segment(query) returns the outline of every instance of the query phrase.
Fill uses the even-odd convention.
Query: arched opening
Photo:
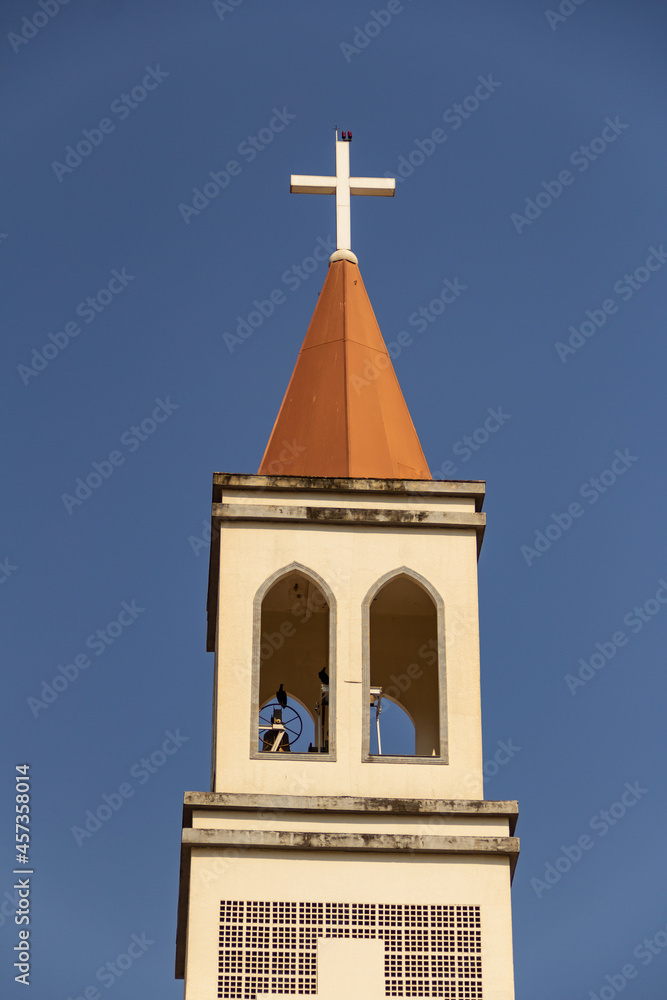
[[[407,575],[398,575],[387,582],[376,594],[370,604],[370,743],[372,755],[389,755],[431,757],[441,755],[441,695],[439,679],[438,618],[436,603],[426,589]],[[400,745],[406,747],[406,728],[400,707],[414,727],[414,740],[409,748],[397,752],[388,748],[400,741]],[[377,738],[378,727],[380,734],[380,747]]]
[[[256,750],[261,753],[328,753],[330,746],[331,683],[330,678],[330,607],[322,590],[305,572],[295,569],[285,574],[268,589],[261,603],[259,646],[259,681],[257,699],[257,713]]]
[[[406,756],[415,755],[415,727],[406,709],[387,695],[379,698],[379,703],[374,699],[371,716],[370,741],[370,755],[379,755]]]

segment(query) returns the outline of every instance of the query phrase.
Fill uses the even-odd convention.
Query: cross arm
[[[336,176],[291,175],[290,193],[324,194],[328,195],[335,194],[336,202],[337,250],[351,250],[350,217],[350,208],[351,196],[361,195],[393,197],[395,193],[395,179],[391,178],[350,177],[349,162],[349,140],[338,141],[336,132]]]
[[[386,196],[393,197],[395,193],[395,178],[376,178],[350,177],[349,181],[350,185],[350,191],[352,195]]]
[[[324,176],[291,175],[290,192],[295,193],[336,194],[336,178]]]

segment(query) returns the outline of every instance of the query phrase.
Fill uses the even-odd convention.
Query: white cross
[[[385,942],[380,939],[353,939],[317,938],[317,1000],[385,1000]],[[293,995],[289,997],[278,994],[258,994],[255,1000],[296,1000]]]
[[[337,249],[351,250],[350,195],[384,196],[393,197],[395,193],[395,180],[391,178],[376,178],[350,177],[349,156],[349,140],[338,140],[338,133],[336,129],[336,177],[299,175],[291,175],[290,193],[336,194]]]

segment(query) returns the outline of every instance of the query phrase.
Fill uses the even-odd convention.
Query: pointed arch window
[[[365,692],[364,755],[367,760],[434,762],[446,762],[446,694],[444,660],[444,608],[442,600],[424,579],[406,569],[384,578],[371,591],[365,602]]]
[[[335,604],[330,590],[317,575],[295,564],[274,576],[262,587],[255,600],[255,645],[253,671],[253,730],[251,736],[251,757],[261,757],[291,754],[319,755],[331,759],[333,752],[333,722],[335,679],[333,647]]]

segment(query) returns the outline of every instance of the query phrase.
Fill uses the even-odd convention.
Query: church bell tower
[[[273,1000],[310,996],[325,1000],[433,997],[445,1000],[513,1000],[510,883],[518,854],[516,802],[484,800],[479,673],[477,561],[484,531],[483,482],[433,481],[360,274],[350,237],[350,195],[393,196],[394,180],[349,176],[350,134],[336,135],[336,177],[292,176],[292,192],[336,195],[338,243],[257,475],[214,474],[208,608],[208,649],[216,654],[211,791],[185,793],[175,975],[185,979],[185,1000]]]

